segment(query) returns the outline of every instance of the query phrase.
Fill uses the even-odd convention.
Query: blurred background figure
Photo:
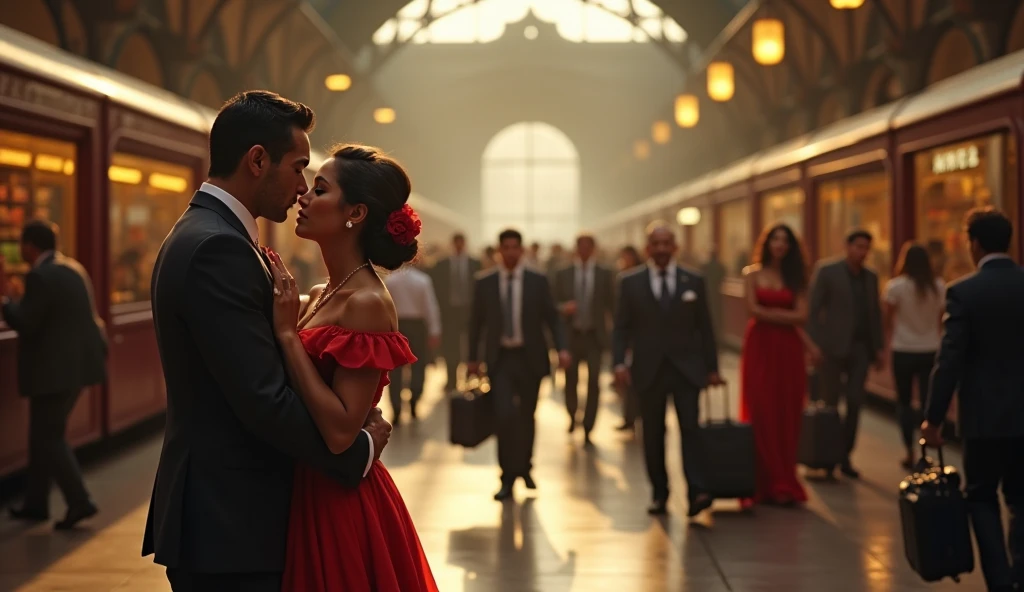
[[[708,259],[701,267],[701,271],[708,289],[708,303],[717,342],[721,343],[722,335],[723,300],[722,291],[722,286],[727,274],[727,270],[720,260],[718,248],[711,248]]]
[[[401,424],[402,408],[402,394],[405,384],[405,371],[410,369],[410,414],[414,421],[417,417],[417,404],[423,392],[426,364],[431,355],[435,353],[440,345],[442,333],[441,314],[431,277],[415,265],[408,265],[386,276],[385,284],[394,301],[399,321],[399,330],[406,337],[417,360],[410,366],[399,368],[390,373],[389,393],[394,413],[392,423],[395,427]]]
[[[26,276],[24,296],[15,301],[8,295],[3,296],[2,319],[18,333],[18,382],[21,395],[29,398],[29,459],[24,499],[21,507],[10,509],[11,518],[29,521],[49,520],[49,498],[52,481],[56,481],[67,505],[66,517],[55,524],[57,529],[69,529],[98,512],[85,485],[79,466],[66,438],[67,421],[83,388],[105,382],[107,347],[104,326],[95,306],[92,283],[84,268],[75,260],[57,251],[57,226],[49,222],[33,221],[24,226],[21,237],[21,260],[31,263],[31,269]],[[7,286],[4,262],[0,258],[0,287]]]
[[[440,306],[442,330],[441,354],[444,358],[447,371],[446,390],[457,389],[457,373],[459,365],[466,357],[466,333],[468,329],[469,314],[475,277],[481,271],[481,261],[468,255],[465,236],[460,232],[452,236],[452,251],[450,255],[440,260],[430,271],[437,300]]]
[[[915,430],[920,421],[911,404],[915,380],[922,400],[929,391],[931,374],[941,338],[941,319],[945,306],[945,283],[936,274],[928,251],[920,244],[909,241],[903,245],[892,279],[888,282],[884,291],[883,310],[885,332],[892,354],[892,370],[897,393],[897,412],[905,453],[901,466],[908,470],[913,467],[915,446],[914,437]]]
[[[639,414],[639,408],[635,392],[632,385],[616,382],[615,387],[621,397],[623,422],[617,429],[621,431],[632,431]],[[620,275],[615,279],[616,299],[622,274],[638,266],[643,263],[640,254],[634,246],[625,246],[620,250],[617,262],[617,269]],[[627,350],[625,357],[626,366],[631,366],[632,360],[632,350]]]
[[[587,397],[583,419],[585,445],[591,445],[590,434],[595,425],[600,399],[600,371],[604,354],[609,346],[609,328],[614,306],[614,273],[596,262],[596,243],[593,235],[583,234],[576,239],[576,260],[572,265],[557,272],[554,284],[555,300],[564,319],[569,349],[572,358],[565,370],[565,403],[570,419],[568,431],[571,435],[577,426],[579,363],[584,360],[587,364],[588,380]]]

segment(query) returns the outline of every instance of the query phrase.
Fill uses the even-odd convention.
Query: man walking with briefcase
[[[1013,231],[1011,222],[1006,216],[990,207],[969,212],[966,222],[967,241],[978,271],[947,287],[945,329],[933,374],[921,433],[931,446],[942,445],[941,430],[954,394],[958,394],[957,426],[963,439],[963,458],[968,506],[986,583],[990,591],[1009,592],[1024,584],[1024,365],[1024,273],[1008,255]],[[997,490],[1000,486],[1010,515],[1008,559]]]

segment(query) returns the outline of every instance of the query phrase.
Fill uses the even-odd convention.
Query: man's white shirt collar
[[[227,191],[208,182],[204,182],[200,187],[200,191],[213,196],[225,204],[242,223],[253,242],[258,244],[259,229],[256,220],[245,206]]]
[[[1005,253],[992,253],[987,255],[980,259],[977,265],[978,269],[982,268],[985,264],[991,261],[999,259],[1008,259],[1011,257]]]

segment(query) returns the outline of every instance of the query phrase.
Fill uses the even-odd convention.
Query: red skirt
[[[438,592],[437,587],[411,518],[396,485],[382,463],[377,460],[358,488],[348,489],[318,472],[300,465],[296,467],[292,499],[283,590],[287,592]]]

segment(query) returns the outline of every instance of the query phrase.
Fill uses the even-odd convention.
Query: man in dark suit
[[[34,220],[24,227],[21,238],[21,258],[32,266],[25,278],[25,293],[18,302],[5,295],[2,306],[2,318],[18,335],[18,383],[21,394],[29,398],[29,461],[23,507],[9,511],[13,518],[34,521],[43,521],[49,519],[49,495],[52,481],[56,481],[68,506],[66,517],[55,525],[57,529],[69,529],[98,512],[86,488],[78,463],[66,439],[67,421],[83,388],[105,381],[107,348],[102,321],[97,313],[93,297],[91,281],[83,267],[75,260],[56,251],[57,229],[52,223]],[[0,288],[7,286],[4,264],[0,260]]]
[[[495,403],[498,429],[498,459],[502,472],[500,489],[494,497],[499,501],[511,498],[515,481],[521,477],[528,489],[535,489],[536,485],[531,475],[535,428],[535,413],[540,382],[549,372],[550,364],[544,329],[548,329],[553,337],[562,365],[567,365],[570,356],[565,348],[562,328],[547,279],[543,274],[527,269],[523,257],[522,236],[517,230],[505,230],[499,236],[499,251],[503,265],[480,276],[475,284],[469,328],[469,351],[467,374],[479,376],[481,362],[485,362]]]
[[[941,430],[955,392],[958,396],[957,428],[963,439],[963,457],[967,498],[984,575],[989,591],[1008,592],[1024,584],[1024,305],[1024,273],[1008,255],[1013,230],[1009,218],[990,207],[971,211],[966,218],[967,236],[976,272],[949,286],[946,293],[945,330],[931,380],[922,433],[929,445],[942,445]],[[1000,485],[1010,515],[1008,560],[997,490]]]
[[[603,354],[609,345],[608,324],[613,313],[614,289],[614,276],[611,270],[597,263],[595,257],[596,243],[592,235],[584,234],[577,237],[577,258],[573,265],[558,271],[555,275],[555,299],[564,318],[572,360],[565,370],[565,403],[570,417],[569,434],[575,430],[577,420],[578,398],[577,387],[580,361],[586,361],[588,370],[588,388],[583,423],[586,444],[591,445],[590,434],[595,424],[600,396],[600,371]]]
[[[298,395],[290,388],[272,327],[273,287],[267,259],[258,246],[258,216],[283,223],[289,209],[308,188],[302,174],[310,159],[308,133],[315,118],[310,108],[265,91],[249,91],[232,98],[220,111],[210,132],[210,178],[201,187],[162,245],[153,274],[152,305],[168,398],[167,424],[143,542],[143,555],[155,554],[155,562],[167,566],[167,576],[174,592],[218,590],[279,591],[283,572],[294,460],[323,471],[348,487],[356,486],[387,440],[390,427],[375,411],[366,429],[346,452],[332,455]]]
[[[871,250],[872,236],[864,230],[855,230],[847,236],[847,253],[842,259],[821,263],[814,275],[810,292],[807,332],[821,350],[824,358],[819,372],[823,400],[830,406],[837,406],[845,377],[846,414],[843,420],[843,434],[846,457],[840,467],[842,473],[852,479],[859,478],[859,473],[853,466],[850,459],[856,440],[860,411],[865,399],[865,385],[869,367],[873,364],[878,368],[882,367],[884,352],[883,348],[878,276],[864,265]]]
[[[622,385],[632,385],[638,397],[642,417],[645,460],[653,491],[653,500],[648,512],[656,515],[666,513],[669,487],[665,461],[665,418],[668,395],[672,396],[681,432],[684,471],[688,486],[689,514],[691,518],[711,506],[712,498],[704,489],[698,439],[691,436],[698,425],[698,399],[700,391],[707,386],[724,384],[718,373],[717,347],[708,306],[708,294],[702,277],[673,263],[677,247],[674,231],[665,224],[657,222],[649,226],[647,239],[648,265],[626,273],[620,280],[613,339],[613,357],[617,381]],[[633,354],[631,367],[626,365],[626,352],[631,349]]]
[[[436,295],[441,311],[442,328],[441,349],[447,368],[447,389],[456,389],[458,365],[465,359],[466,347],[465,343],[473,286],[476,274],[481,270],[480,260],[469,256],[466,250],[466,242],[463,234],[457,232],[452,239],[453,253],[437,263],[430,273]]]

